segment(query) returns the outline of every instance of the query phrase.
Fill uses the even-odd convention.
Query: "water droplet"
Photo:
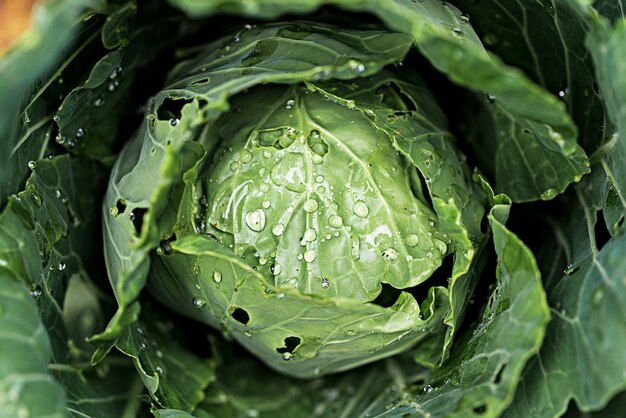
[[[321,287],[325,289],[327,289],[329,286],[329,280],[326,278],[322,278],[321,283]]]
[[[42,203],[42,199],[41,198],[37,193],[33,193],[32,195],[33,201],[36,207],[40,207]]]
[[[222,280],[222,275],[221,271],[217,270],[216,269],[213,273],[213,281],[216,283],[220,283]]]
[[[108,91],[110,92],[114,92],[119,86],[119,81],[115,80],[110,83],[109,83],[108,87]]]
[[[460,28],[456,28],[456,27],[452,29],[453,35],[458,38],[462,38],[464,36],[463,32]]]
[[[354,205],[354,208],[353,208],[355,215],[364,218],[369,214],[369,209],[366,204],[362,201],[358,200]]]
[[[297,258],[298,260],[302,260],[303,259],[303,255],[302,253],[298,253]]]
[[[393,263],[397,260],[398,256],[398,251],[393,248],[388,248],[382,252],[382,258],[391,263]]]
[[[558,192],[556,189],[550,188],[541,193],[540,198],[543,200],[549,200],[555,197],[558,193]]]
[[[157,366],[155,369],[157,374],[162,375],[163,375],[164,371],[163,370],[160,366]]]
[[[32,285],[31,288],[31,292],[30,292],[33,297],[38,297],[42,294],[42,290],[41,286],[37,285]]]
[[[94,104],[96,107],[100,107],[104,105],[105,103],[105,101],[101,95],[100,95],[95,99]]]
[[[28,162],[28,167],[30,170],[34,170],[36,167],[36,162],[31,160],[31,161]]]
[[[286,352],[282,354],[282,356],[283,360],[288,361],[293,357],[293,354],[288,352]]]
[[[322,183],[324,181],[324,177],[322,175],[318,175],[315,180],[316,180],[317,183]]]
[[[416,247],[419,243],[419,236],[415,234],[411,234],[405,237],[405,242],[408,246],[412,247]]]
[[[356,60],[350,60],[349,63],[350,69],[356,74],[360,74],[364,72],[365,70],[365,65],[362,63]]]
[[[77,129],[75,136],[78,139],[84,137],[85,133],[85,132],[83,128],[78,128],[80,129]]]
[[[430,385],[426,385],[423,390],[424,392],[429,393],[433,391],[433,387]]]
[[[323,162],[323,158],[322,156],[317,154],[313,154],[311,157],[311,161],[314,162],[312,163],[318,165],[322,163]]]
[[[194,297],[192,300],[193,305],[198,308],[199,308],[203,307],[206,303],[206,300],[202,298],[198,297]]]
[[[318,203],[315,199],[309,198],[311,199],[307,199],[303,207],[306,212],[311,213],[315,212],[318,208]]]
[[[247,226],[252,230],[256,232],[260,232],[264,229],[266,220],[264,211],[262,209],[258,209],[247,213],[245,219]]]
[[[249,150],[243,149],[245,150],[242,150],[240,155],[239,158],[240,161],[245,164],[251,161],[253,156],[251,152]]]
[[[282,271],[282,266],[278,263],[274,263],[270,268],[270,273],[275,276],[279,275]]]
[[[328,218],[328,222],[331,227],[336,228],[340,228],[343,224],[343,220],[340,215],[333,214]]]
[[[464,23],[469,23],[470,19],[470,16],[467,14],[463,14],[459,16],[459,20]]]
[[[60,271],[64,271],[66,267],[66,263],[62,261],[61,261],[58,266],[58,270]]]
[[[354,329],[350,329],[346,331],[346,334],[349,336],[353,336],[358,335],[359,331]]]
[[[177,126],[179,124],[180,120],[177,118],[174,118],[170,119],[170,125],[173,126]]]
[[[284,230],[284,225],[279,223],[280,224],[276,224],[272,229],[272,231],[273,235],[277,236],[281,236],[283,234]]]
[[[308,228],[304,233],[303,238],[306,242],[310,242],[314,241],[317,237],[317,234],[315,230],[311,228]]]
[[[304,254],[304,260],[309,263],[313,262],[316,258],[316,251],[312,249],[308,249]]]
[[[290,100],[287,100],[285,108],[288,110],[292,109],[294,107],[295,103],[296,102],[292,99],[288,99]]]

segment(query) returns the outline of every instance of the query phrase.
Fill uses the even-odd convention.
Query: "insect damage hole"
[[[189,99],[176,99],[167,97],[160,105],[157,110],[157,118],[160,120],[168,120],[171,122],[180,120],[182,115],[182,108],[193,100]]]
[[[129,213],[129,217],[133,224],[135,229],[136,234],[138,237],[141,233],[144,217],[147,212],[147,208],[135,208]]]
[[[233,319],[242,324],[245,325],[249,322],[250,318],[249,315],[246,310],[243,309],[238,307],[235,307],[230,309],[230,314]]]
[[[280,347],[276,349],[277,352],[284,355],[287,354],[292,355],[296,349],[301,343],[301,339],[295,336],[291,336],[284,339],[284,347]]]

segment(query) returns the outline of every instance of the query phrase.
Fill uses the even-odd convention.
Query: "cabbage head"
[[[626,29],[622,1],[256,0],[47,0],[30,12],[28,2],[6,15],[0,2],[0,42],[0,417],[311,417],[531,417],[622,416],[626,402],[626,272],[624,218],[626,211]],[[10,31],[31,24],[19,39]]]

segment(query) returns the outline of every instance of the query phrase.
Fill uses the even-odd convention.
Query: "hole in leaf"
[[[473,411],[478,414],[484,414],[487,410],[487,406],[484,404],[477,406],[473,408]]]
[[[246,310],[236,307],[238,308],[231,308],[230,313],[231,317],[238,322],[239,322],[244,325],[248,323],[250,319],[249,315]]]
[[[145,214],[148,210],[144,208],[135,208],[130,212],[129,217],[133,224],[134,225],[136,234],[139,236],[141,233],[143,223],[143,219]]]
[[[393,305],[397,300],[401,292],[401,290],[394,287],[387,283],[381,283],[382,286],[381,291],[377,297],[371,303],[378,305],[382,307],[389,307]]]
[[[176,234],[173,234],[168,238],[160,241],[159,246],[162,250],[163,254],[168,255],[172,253],[172,251],[171,242],[175,241],[177,239]]]
[[[505,363],[501,365],[494,377],[493,382],[495,384],[500,384],[502,380],[503,373],[507,365]]]
[[[284,339],[284,347],[277,348],[276,350],[277,352],[282,354],[287,353],[293,354],[296,348],[300,345],[301,341],[300,337],[291,336]]]
[[[174,120],[180,120],[182,115],[182,109],[184,105],[192,101],[189,99],[180,99],[166,98],[161,104],[158,108],[157,113],[157,118],[160,120],[165,120],[169,121]]]
[[[126,205],[123,200],[124,199],[118,199],[115,206],[117,211],[117,213],[118,215],[123,214],[126,209]]]
[[[594,229],[595,231],[596,246],[599,250],[608,242],[611,237],[610,233],[607,227],[602,211],[597,211],[597,218]]]

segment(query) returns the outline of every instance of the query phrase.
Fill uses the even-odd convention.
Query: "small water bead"
[[[116,80],[110,83],[109,83],[108,87],[108,91],[110,92],[114,92],[119,86],[119,81]]]
[[[426,385],[423,390],[424,392],[429,393],[433,391],[433,387],[430,385]]]
[[[266,200],[262,202],[262,206],[264,209],[268,209],[271,205],[271,202],[268,200]]]
[[[33,285],[32,287],[31,285],[31,295],[34,297],[38,297],[42,294],[42,290],[41,286],[37,285]]]
[[[321,283],[321,287],[325,289],[329,287],[329,280],[326,278],[322,278]]]
[[[247,213],[245,219],[247,226],[252,230],[256,232],[260,232],[264,229],[266,220],[265,214],[262,209],[258,209]]]
[[[406,237],[405,238],[405,242],[408,246],[412,247],[416,247],[419,243],[419,236],[415,234],[411,234]]]
[[[299,260],[303,260],[303,253],[298,253],[297,258]]]
[[[270,268],[270,273],[275,276],[279,275],[282,271],[282,266],[278,263],[274,263]]]
[[[285,228],[284,225],[279,223],[280,224],[276,224],[272,229],[272,234],[276,236],[281,236],[283,233]]]
[[[316,251],[312,249],[310,249],[305,252],[303,257],[306,262],[310,263],[316,260]]]
[[[292,109],[294,107],[295,103],[296,102],[292,99],[288,99],[290,100],[287,100],[285,108],[288,110]]]
[[[464,23],[469,23],[470,19],[470,16],[467,14],[463,14],[459,16],[459,20]]]
[[[61,261],[58,266],[58,270],[60,271],[64,271],[66,267],[66,263],[62,261]]]
[[[230,163],[229,167],[232,172],[234,172],[238,171],[241,167],[241,163],[237,161]]]
[[[351,336],[353,336],[358,335],[359,331],[354,329],[351,329],[346,331],[346,335]]]
[[[194,307],[200,308],[204,306],[206,304],[206,300],[202,298],[198,297],[194,297],[192,300],[192,305],[193,303]]]
[[[315,199],[309,198],[311,199],[307,199],[303,207],[306,212],[311,213],[315,212],[318,208],[318,203]]]
[[[31,161],[28,162],[28,167],[30,170],[34,170],[36,167],[36,162],[31,160]]]
[[[356,215],[363,218],[367,217],[369,213],[369,209],[366,204],[362,201],[358,200],[354,205],[353,209],[355,214]]]
[[[303,237],[305,241],[310,242],[314,241],[317,237],[317,234],[315,230],[311,228],[308,228],[304,233]]]
[[[33,193],[32,196],[34,204],[38,207],[41,206],[42,202],[42,200],[40,196],[36,193]]]
[[[334,214],[328,218],[328,223],[331,227],[336,228],[340,228],[343,224],[343,220],[341,216]]]
[[[391,263],[393,263],[397,260],[398,256],[398,251],[393,248],[388,248],[382,252],[382,258]]]
[[[259,260],[259,264],[261,265],[265,265],[267,263],[267,259],[263,257],[260,257]]]
[[[239,158],[242,163],[247,163],[251,161],[253,157],[252,153],[249,150],[245,149],[244,149],[241,153]]]
[[[76,133],[75,136],[78,140],[79,139],[85,136],[85,132],[83,128],[79,128]]]
[[[318,186],[317,189],[316,189],[319,194],[324,194],[326,192],[326,188],[323,186]]]
[[[282,356],[283,360],[288,361],[293,357],[293,354],[288,352],[286,352],[282,354]]]
[[[318,183],[322,183],[324,181],[324,177],[322,175],[318,175],[315,180]]]
[[[105,103],[105,101],[101,95],[100,95],[94,100],[94,104],[96,107],[100,107],[104,105]]]
[[[318,165],[322,163],[323,161],[323,157],[317,154],[313,154],[311,157],[311,161],[314,162],[312,163]]]
[[[263,153],[263,157],[267,158],[271,158],[272,154],[271,151],[267,150],[264,150]]]
[[[213,281],[216,283],[220,283],[222,280],[222,275],[221,271],[217,270],[216,269],[213,273]]]
[[[262,192],[266,192],[268,191],[270,186],[269,183],[265,182],[262,182],[259,186],[259,190]]]

